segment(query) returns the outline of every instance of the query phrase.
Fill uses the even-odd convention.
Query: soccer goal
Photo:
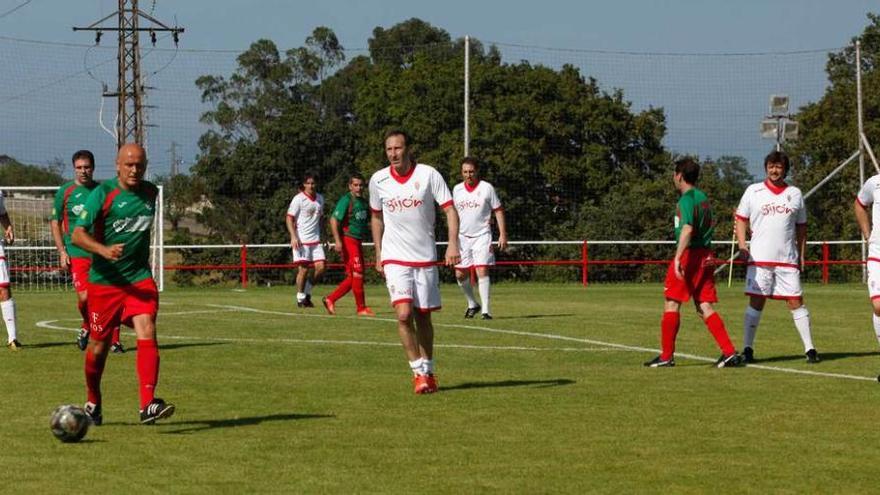
[[[59,186],[22,186],[20,187],[0,187],[4,195],[6,208],[15,231],[15,241],[13,245],[5,247],[13,290],[42,291],[72,289],[70,273],[60,268],[60,259],[55,247],[50,225],[54,198]],[[164,201],[163,190],[160,185],[152,232],[151,251],[151,265],[154,278],[160,291],[164,289],[164,265],[163,248],[164,242],[162,228],[164,221]]]

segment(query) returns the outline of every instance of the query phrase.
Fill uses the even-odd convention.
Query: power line
[[[26,0],[21,4],[1,14],[0,15],[0,19],[1,19],[11,14],[32,2],[34,0]]]

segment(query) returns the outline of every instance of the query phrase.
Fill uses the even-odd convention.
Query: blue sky
[[[748,157],[752,169],[772,144],[761,140],[756,131],[770,93],[790,93],[795,108],[821,97],[826,83],[823,70],[828,51],[845,45],[867,25],[866,12],[880,9],[876,1],[850,0],[768,0],[560,1],[407,1],[141,0],[141,9],[170,24],[176,23],[186,28],[179,47],[194,50],[231,50],[227,53],[192,52],[175,55],[161,49],[144,56],[147,72],[171,64],[152,79],[151,103],[157,107],[153,115],[151,166],[157,173],[168,173],[171,141],[178,143],[185,166],[196,158],[201,106],[193,78],[206,73],[228,75],[234,66],[234,55],[259,38],[271,38],[281,49],[299,46],[316,26],[329,26],[348,50],[364,48],[373,31],[416,16],[448,31],[454,38],[469,34],[483,41],[500,43],[506,62],[524,60],[553,67],[570,62],[600,82],[604,89],[622,88],[636,110],[656,105],[665,108],[670,126],[665,144],[675,151],[710,156],[730,154]],[[117,0],[34,0],[4,16],[28,0],[0,0],[0,63],[5,81],[0,90],[0,154],[7,153],[30,163],[45,163],[55,157],[67,157],[74,147],[91,147],[99,154],[99,176],[112,174],[106,155],[112,155],[112,139],[97,126],[102,81],[114,86],[113,37],[105,35],[101,49],[89,50],[92,34],[72,32],[72,25],[84,26],[116,10]],[[728,54],[806,51],[811,53],[774,56],[661,56],[598,54],[589,50],[676,54]],[[84,46],[63,47],[20,43],[8,38],[70,43]],[[104,120],[110,127],[114,102],[105,99]],[[83,68],[104,64],[83,75]],[[571,50],[541,50],[537,46]]]

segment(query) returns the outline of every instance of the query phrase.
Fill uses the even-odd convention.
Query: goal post
[[[50,223],[55,194],[60,186],[0,186],[4,196],[5,205],[15,231],[15,242],[5,247],[10,269],[10,278],[14,290],[40,291],[73,289],[70,273],[60,268],[60,259],[53,240]],[[151,267],[154,278],[160,291],[164,290],[163,257],[164,238],[161,226],[164,224],[164,189],[160,185],[151,237]]]

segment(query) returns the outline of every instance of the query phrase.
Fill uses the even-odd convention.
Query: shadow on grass
[[[441,386],[439,392],[445,392],[459,390],[504,387],[527,387],[542,388],[569,385],[576,383],[576,380],[566,379],[554,379],[550,380],[508,380],[492,382],[468,382],[450,386]]]
[[[840,359],[879,356],[880,352],[873,351],[867,352],[841,352],[821,353],[820,351],[819,357],[821,361],[831,361]],[[760,357],[755,360],[755,364],[762,364],[778,362],[799,361],[805,361],[805,356],[802,354],[793,355],[775,356],[765,358]]]
[[[220,345],[227,345],[227,342],[196,342],[192,343],[185,343],[163,344],[159,344],[160,351],[168,350],[172,350],[191,347],[213,346]]]
[[[36,349],[58,347],[70,346],[72,348],[76,347],[76,342],[72,341],[58,342],[47,342],[32,344],[27,343],[23,344],[23,350],[30,349]]]
[[[221,428],[248,426],[258,425],[264,422],[273,421],[291,421],[309,419],[316,419],[335,418],[335,415],[315,414],[275,414],[273,415],[210,420],[197,420],[168,423],[168,427],[174,427],[192,425],[188,427],[162,432],[164,434],[187,434],[200,431]],[[163,426],[160,422],[158,425]]]
[[[504,320],[508,319],[512,320],[519,319],[538,319],[543,318],[566,317],[571,317],[577,315],[570,313],[563,314],[535,314],[512,316],[497,316],[492,318],[495,320]]]

